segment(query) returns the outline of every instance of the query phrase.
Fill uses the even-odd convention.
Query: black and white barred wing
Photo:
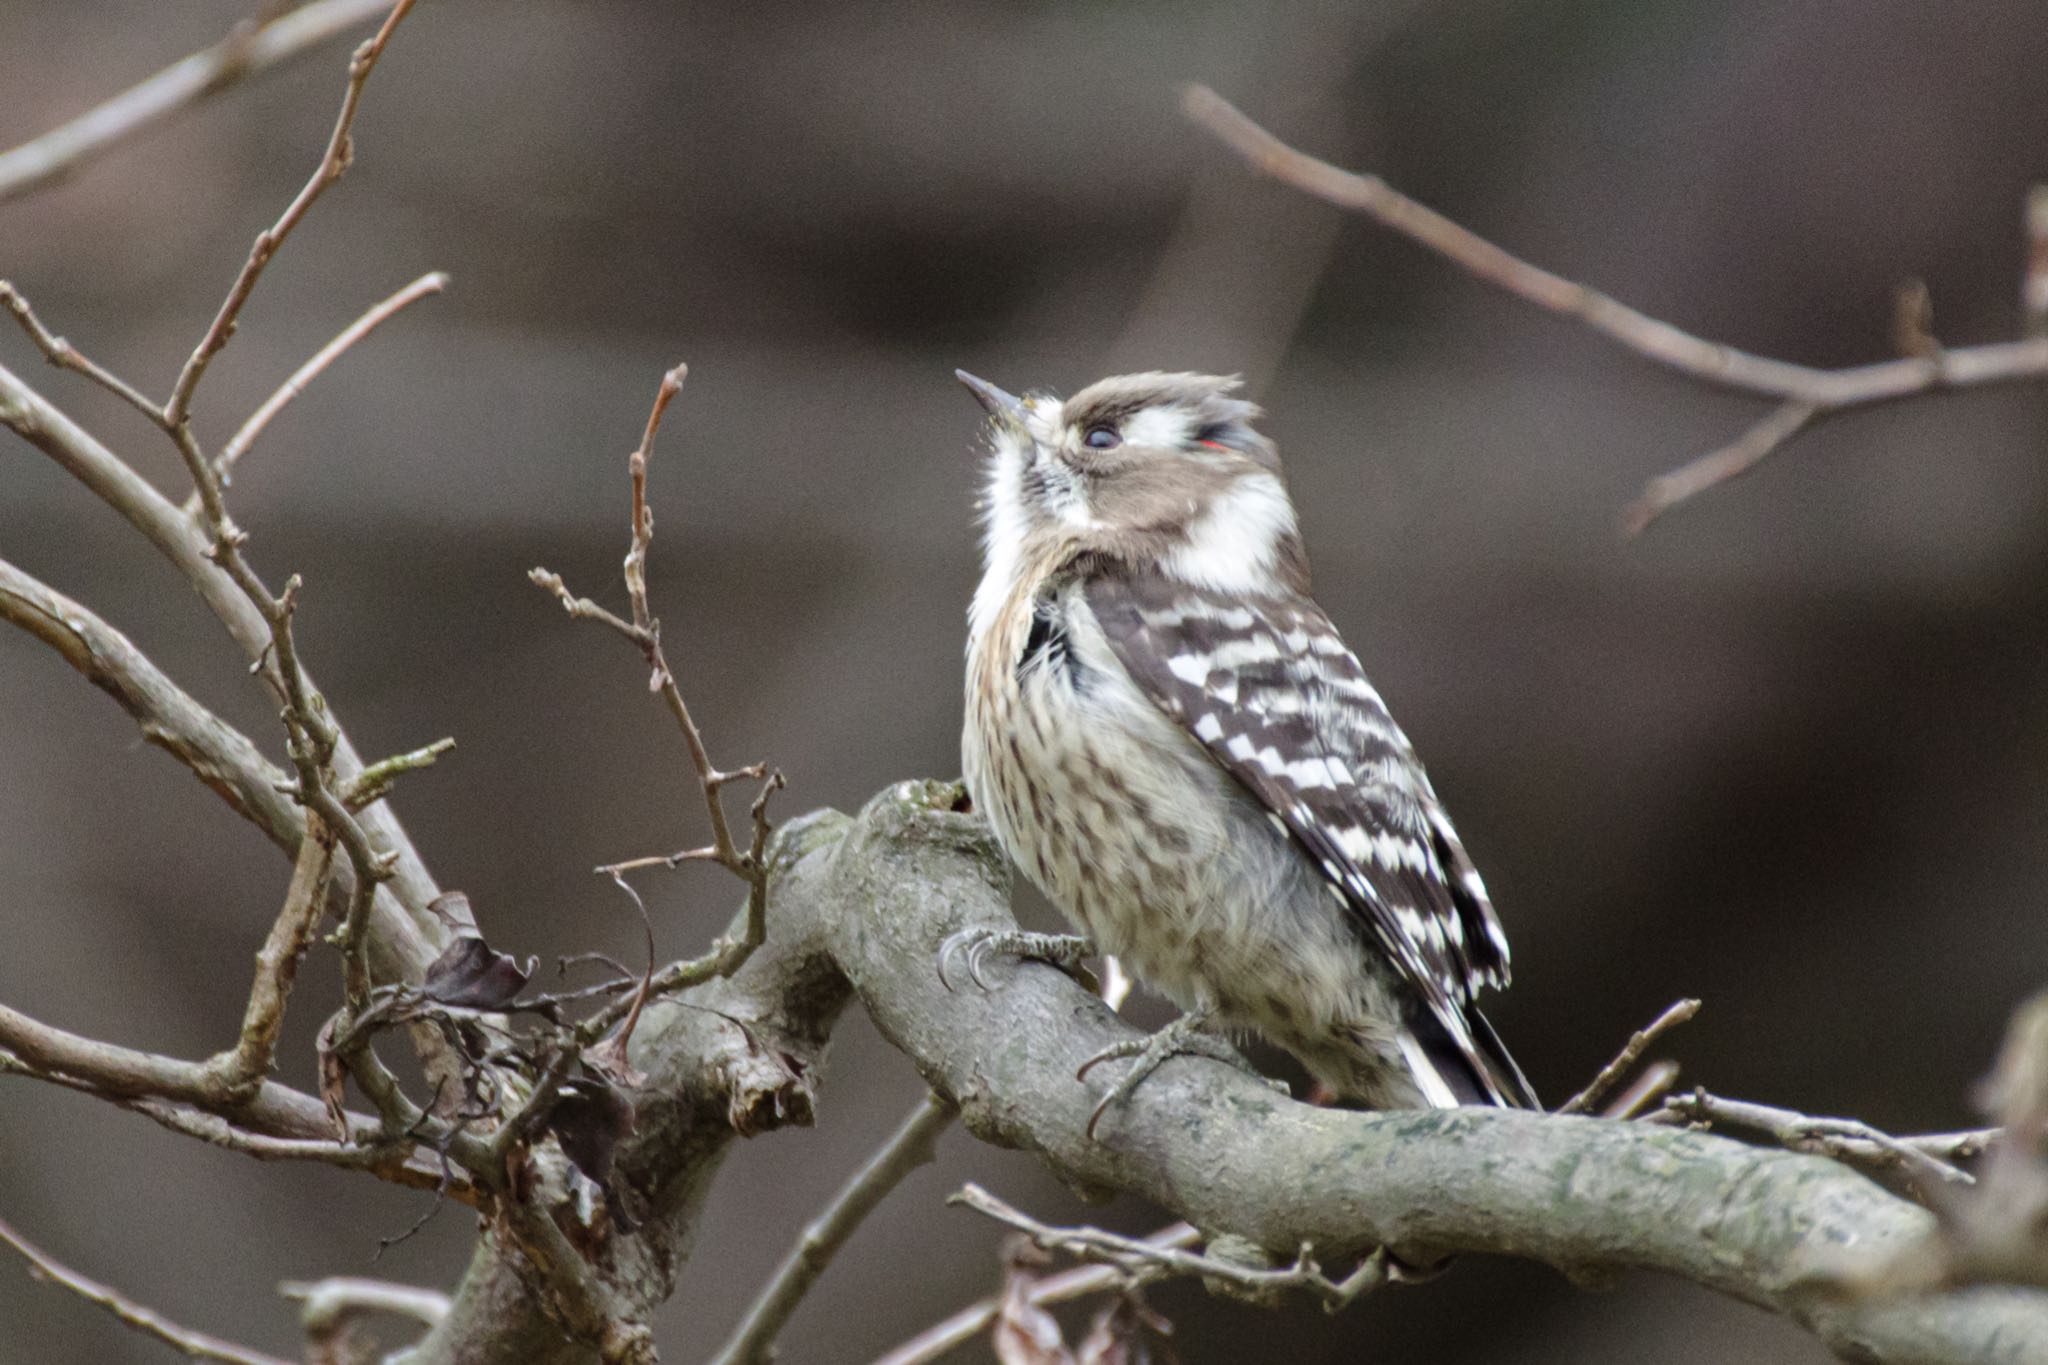
[[[1336,894],[1361,918],[1369,939],[1413,988],[1425,1013],[1497,1102],[1534,1104],[1526,1085],[1482,1019],[1465,1009],[1480,986],[1503,987],[1508,981],[1508,944],[1479,877],[1410,747],[1334,626],[1312,600],[1301,596],[1242,597],[1203,592],[1158,574],[1110,574],[1089,581],[1087,598],[1116,656],[1139,686],[1251,793],[1327,877]]]

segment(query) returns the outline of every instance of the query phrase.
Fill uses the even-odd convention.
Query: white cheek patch
[[[1143,409],[1129,417],[1121,426],[1120,433],[1125,443],[1136,447],[1179,449],[1190,434],[1193,416],[1183,408],[1175,406],[1156,406]]]

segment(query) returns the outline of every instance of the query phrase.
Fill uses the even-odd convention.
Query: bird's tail
[[[1401,1052],[1424,1097],[1432,1107],[1446,1108],[1471,1105],[1534,1109],[1542,1109],[1535,1092],[1483,1014],[1469,1007],[1464,1014],[1470,1037],[1469,1045],[1458,1039],[1430,1011],[1419,1011],[1399,1037]]]

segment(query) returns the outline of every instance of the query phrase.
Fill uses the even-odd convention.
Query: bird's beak
[[[955,370],[956,377],[977,399],[992,417],[1020,425],[1025,422],[1026,408],[1019,398],[963,370]]]

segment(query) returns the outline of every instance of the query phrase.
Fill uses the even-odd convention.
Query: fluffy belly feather
[[[1365,1021],[1380,995],[1348,917],[1288,841],[1248,796],[1114,667],[1093,668],[1085,629],[1075,631],[1079,664],[1070,671],[1036,668],[971,685],[962,754],[968,787],[1015,863],[1102,951],[1117,955],[1139,979],[1186,1010],[1213,1009],[1232,1027],[1252,1028],[1295,1050]],[[1000,663],[974,657],[968,676]]]

